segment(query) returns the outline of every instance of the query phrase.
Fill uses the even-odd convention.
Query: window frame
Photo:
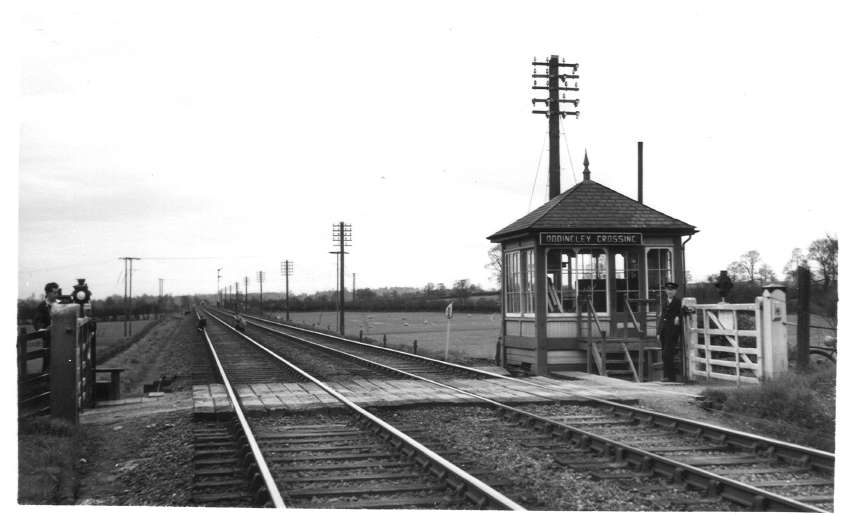
[[[606,257],[605,274],[605,284],[604,289],[600,288],[595,289],[594,291],[604,291],[606,299],[606,311],[596,311],[598,316],[609,317],[611,306],[611,301],[609,289],[609,284],[611,268],[610,258],[611,254],[609,247],[596,247],[592,246],[576,247],[559,247],[553,246],[547,248],[546,258],[548,261],[548,252],[553,250],[558,252],[563,256],[563,252],[569,250],[577,257],[583,250],[589,251],[598,250]],[[577,301],[575,311],[567,312],[550,312],[547,305],[547,319],[564,319],[577,318],[579,305]],[[563,291],[559,292],[563,304]],[[563,289],[563,275],[562,277],[562,291]],[[576,295],[578,296],[578,289],[576,289]]]
[[[644,256],[646,280],[645,283],[644,298],[650,299],[650,293],[653,289],[650,283],[650,269],[649,252],[652,250],[667,250],[669,253],[669,260],[670,266],[669,281],[673,281],[676,276],[674,253],[674,245],[655,245],[645,247],[645,252]],[[654,303],[649,303],[647,310],[647,315],[655,315],[659,314]],[[656,290],[659,291],[659,298],[662,298],[663,290],[663,286],[659,284],[660,288]],[[665,270],[661,268],[652,268],[652,270]]]

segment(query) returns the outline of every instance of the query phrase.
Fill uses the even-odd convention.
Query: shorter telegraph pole
[[[293,273],[293,268],[294,262],[287,260],[281,261],[281,275],[285,277],[285,300],[286,322],[290,321],[289,304],[289,278]]]
[[[244,299],[244,311],[247,312],[248,310],[248,276],[245,276],[244,279],[245,292]]]
[[[259,285],[259,296],[260,308],[260,312],[262,312],[263,306],[263,283],[265,276],[264,271],[257,271],[257,278]]]
[[[235,288],[234,309],[234,311],[238,312],[240,300],[239,293],[239,283],[237,280],[234,284]]]
[[[223,268],[223,267],[217,269],[217,281],[218,297],[218,301],[219,305],[223,305],[223,300],[222,291],[220,283],[222,278],[221,273],[220,273]]]
[[[800,265],[797,269],[798,298],[797,307],[797,365],[799,369],[805,369],[809,367],[810,334],[809,335],[810,313],[810,289],[811,281],[810,270],[805,266]]]

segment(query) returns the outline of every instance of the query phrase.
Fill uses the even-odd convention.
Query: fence
[[[687,369],[688,379],[693,380],[698,378],[727,380],[754,383],[766,378],[771,378],[788,369],[785,294],[782,290],[766,291],[751,304],[732,304],[724,303],[697,305],[694,298],[686,298],[683,303],[692,313],[685,317],[685,333]]]
[[[51,325],[49,329],[27,333],[22,331],[18,338],[18,371],[19,417],[48,414],[77,424],[81,410],[94,407],[96,326],[93,318],[78,318],[79,306],[75,304],[63,305],[56,304],[51,309]]]
[[[49,353],[49,332],[44,330],[27,333],[24,329],[20,329],[17,341],[18,408],[20,417],[49,414],[50,388],[49,362],[44,362]]]

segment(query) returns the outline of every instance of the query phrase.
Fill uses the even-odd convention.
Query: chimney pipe
[[[639,203],[643,203],[643,142],[638,140],[638,197],[637,199]]]

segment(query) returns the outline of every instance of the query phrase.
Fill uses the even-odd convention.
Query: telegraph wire
[[[546,144],[547,135],[544,135],[543,143],[541,147],[536,171],[532,187],[527,211],[531,212],[531,207],[533,200],[533,196],[536,185],[536,182],[539,175],[540,166],[542,161],[542,156],[544,152]]]
[[[565,128],[562,132],[564,138],[565,146],[567,151],[568,157],[569,162],[573,177],[574,181],[574,185],[578,183],[576,176],[572,158],[567,138],[567,134]]]

